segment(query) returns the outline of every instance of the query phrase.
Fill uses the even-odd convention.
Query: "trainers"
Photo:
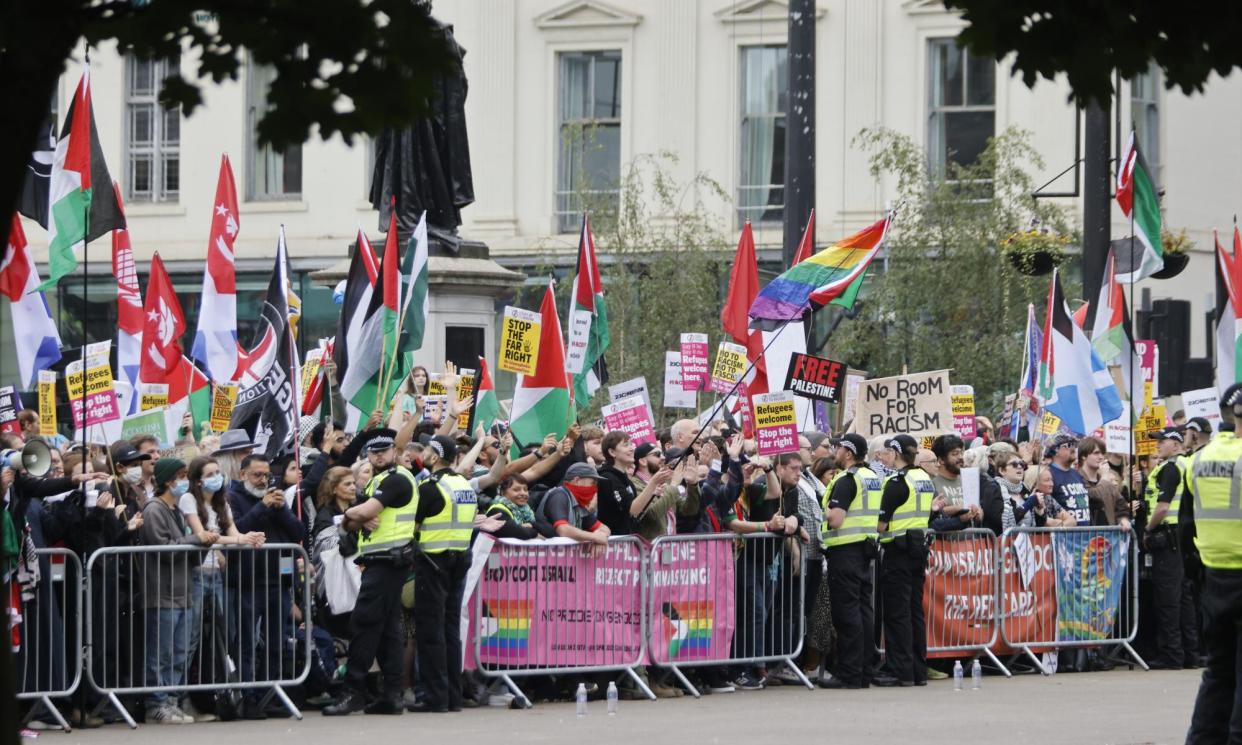
[[[203,723],[216,721],[218,717],[214,714],[197,710],[190,699],[186,697],[184,706],[179,707],[181,712],[185,715],[191,717],[195,723]]]
[[[752,672],[747,671],[733,680],[733,685],[736,689],[745,690],[762,690],[765,686],[765,682]]]
[[[714,694],[731,693],[736,691],[736,687],[727,681],[712,681],[707,684],[706,690],[707,690]]]
[[[515,698],[514,694],[505,692],[507,693],[501,693],[491,694],[488,699],[488,705],[495,707],[506,708],[511,705]]]
[[[418,700],[414,689],[410,688],[406,688],[403,693],[403,706],[413,706],[417,704]]]
[[[193,718],[187,715],[174,705],[170,704],[166,704],[153,709],[148,709],[146,713],[146,724],[174,725],[189,724],[193,723]]]
[[[667,699],[680,697],[683,695],[681,690],[669,686],[651,683],[649,687],[653,694],[659,699]]]
[[[929,666],[926,669],[927,680],[943,680],[948,679],[949,675],[939,670]]]
[[[789,667],[785,667],[778,673],[769,675],[766,680],[771,681],[773,677],[785,685],[791,685],[795,686],[802,685],[802,681]]]

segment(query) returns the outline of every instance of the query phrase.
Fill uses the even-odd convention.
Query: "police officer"
[[[460,711],[462,706],[461,680],[462,646],[460,635],[460,612],[466,574],[471,563],[470,544],[477,505],[477,494],[466,479],[452,470],[457,454],[456,443],[450,438],[438,435],[427,441],[423,454],[423,465],[432,475],[419,483],[418,524],[418,552],[415,559],[416,586],[414,615],[419,677],[424,695],[422,700],[406,708],[413,712]]]
[[[1158,669],[1181,669],[1189,660],[1185,655],[1187,646],[1197,647],[1195,628],[1196,622],[1190,594],[1183,589],[1184,569],[1180,553],[1177,526],[1184,482],[1180,457],[1184,440],[1182,432],[1173,426],[1152,434],[1158,442],[1158,454],[1163,461],[1148,474],[1144,495],[1148,517],[1143,546],[1150,557],[1152,600],[1155,617],[1156,646],[1157,654],[1149,666]]]
[[[419,502],[412,473],[397,463],[394,430],[378,429],[358,435],[364,442],[374,474],[364,489],[365,501],[345,511],[341,526],[347,532],[362,531],[358,541],[358,562],[363,568],[359,592],[351,620],[351,640],[347,664],[346,691],[341,699],[322,711],[327,716],[347,715],[360,709],[370,714],[402,714],[403,638],[400,613],[401,591],[409,572]],[[377,660],[382,672],[383,690],[381,699],[365,704],[365,679],[373,661]]]
[[[1242,507],[1238,504],[1242,485],[1242,384],[1236,383],[1226,389],[1221,398],[1222,416],[1233,430],[1222,432],[1191,459],[1189,481],[1197,531],[1196,544],[1205,568],[1205,579],[1202,601],[1205,627],[1204,642],[1207,649],[1207,660],[1186,741],[1188,745],[1237,741],[1242,731],[1242,706],[1237,705],[1237,686],[1242,670],[1239,654],[1242,632]]]
[[[832,600],[832,619],[838,635],[835,671],[819,682],[821,687],[855,689],[872,680],[871,651],[874,647],[874,627],[871,566],[876,553],[876,527],[882,489],[880,477],[865,464],[867,441],[858,434],[849,433],[836,442],[834,461],[840,470],[830,483],[824,497],[824,520],[821,526],[820,535],[827,561],[827,580]]]
[[[897,463],[899,470],[884,481],[878,525],[879,538],[882,550],[881,585],[884,635],[888,670],[902,686],[914,685],[923,686],[927,683],[925,622],[923,604],[924,574],[928,553],[926,532],[935,491],[930,475],[914,465],[918,452],[918,443],[907,434],[892,437],[885,445],[898,453]]]
[[[1185,451],[1180,460],[1184,483],[1183,492],[1186,496],[1180,503],[1178,525],[1179,545],[1184,567],[1184,592],[1189,594],[1196,619],[1194,630],[1193,646],[1187,646],[1183,651],[1191,668],[1201,667],[1203,658],[1200,642],[1203,630],[1201,600],[1204,570],[1195,542],[1196,533],[1193,508],[1194,500],[1189,497],[1190,491],[1189,481],[1191,461],[1196,453],[1208,444],[1212,438],[1213,430],[1211,423],[1205,417],[1193,417],[1184,425]]]

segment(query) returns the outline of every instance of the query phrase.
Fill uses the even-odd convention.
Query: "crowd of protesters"
[[[228,696],[180,692],[189,684],[293,679],[308,658],[311,674],[287,692],[301,704],[347,714],[362,707],[350,697],[383,697],[399,684],[400,704],[367,712],[442,711],[497,702],[482,679],[460,670],[461,643],[454,628],[433,644],[414,597],[432,588],[414,564],[403,574],[388,602],[400,605],[402,660],[380,659],[382,683],[345,664],[354,630],[348,583],[373,516],[358,512],[388,469],[407,469],[421,495],[434,472],[460,475],[477,500],[476,529],[518,540],[573,539],[600,555],[611,537],[718,533],[772,536],[739,549],[734,658],[760,658],[800,647],[802,672],[826,688],[921,685],[946,675],[943,660],[926,660],[922,579],[928,536],[981,527],[999,535],[1010,528],[1113,525],[1136,529],[1144,552],[1142,650],[1156,668],[1199,666],[1192,520],[1185,512],[1182,458],[1212,437],[1207,421],[1195,419],[1159,433],[1158,454],[1131,465],[1096,438],[1057,437],[1036,443],[998,437],[983,417],[973,443],[948,434],[923,444],[906,435],[867,441],[856,434],[802,433],[796,451],[763,458],[730,421],[681,420],[637,447],[626,433],[576,424],[563,436],[515,449],[503,425],[461,433],[456,424],[471,400],[452,403],[438,416],[423,416],[428,371],[417,367],[385,417],[378,412],[351,436],[342,423],[302,417],[295,454],[268,460],[242,430],[191,438],[188,417],[175,446],[163,449],[153,436],[87,447],[39,432],[38,418],[22,414],[22,434],[0,434],[0,445],[15,452],[36,438],[51,446],[51,471],[35,478],[10,457],[0,472],[0,487],[8,496],[5,569],[29,619],[85,612],[57,600],[48,589],[51,565],[31,549],[64,546],[84,559],[108,547],[189,546],[198,550],[157,552],[98,564],[90,622],[106,635],[115,626],[117,643],[91,648],[91,670],[104,688],[160,688],[121,699],[133,718],[147,723],[182,724],[224,718],[260,719],[290,714],[267,686]],[[702,692],[721,693],[800,683],[797,672],[756,665],[696,668],[691,677]],[[34,623],[18,650],[19,669],[28,690],[56,689],[55,665],[31,665],[23,654],[71,656],[75,643],[67,631],[56,640],[40,639]],[[86,685],[65,703],[76,726],[97,726],[117,718]],[[1101,651],[1062,654],[1061,671],[1103,669],[1115,663]],[[684,695],[682,685],[656,667],[643,676],[660,699]],[[783,579],[805,570],[805,601],[782,598]],[[295,552],[245,550],[273,544],[303,546],[309,565]],[[434,672],[447,649],[448,687]],[[53,726],[46,712],[35,712],[29,727]],[[451,370],[438,380],[451,394],[458,380]],[[884,660],[874,651],[880,632],[888,643]],[[235,651],[221,666],[211,650]],[[866,539],[844,540],[853,524]],[[872,598],[873,572],[878,574],[879,598]],[[543,696],[572,694],[553,685]]]

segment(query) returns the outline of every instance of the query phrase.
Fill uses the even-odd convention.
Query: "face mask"
[[[216,493],[222,488],[224,479],[222,474],[215,474],[215,475],[202,479],[202,486],[204,491],[208,493]]]
[[[142,468],[139,466],[131,466],[125,471],[123,478],[129,485],[137,485],[141,482],[143,477]]]
[[[171,488],[171,492],[175,497],[179,497],[185,494],[189,488],[189,483],[187,479],[180,479],[172,483]]]
[[[565,483],[566,488],[576,500],[580,507],[586,508],[590,501],[596,497],[598,487],[597,483],[593,483],[584,486]]]

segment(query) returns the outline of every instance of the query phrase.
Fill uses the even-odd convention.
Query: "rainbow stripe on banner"
[[[845,293],[852,283],[862,275],[881,248],[892,218],[892,211],[881,220],[798,263],[773,280],[756,296],[749,311],[751,328],[774,330],[785,322],[798,319],[807,311],[817,310]]]
[[[511,661],[522,660],[527,657],[532,616],[534,604],[534,600],[485,600],[483,626],[479,631],[481,635],[481,650],[492,657]]]
[[[711,652],[715,609],[712,601],[692,601],[676,603],[664,603],[661,609],[662,626],[668,643],[668,660],[673,661],[710,658]]]

